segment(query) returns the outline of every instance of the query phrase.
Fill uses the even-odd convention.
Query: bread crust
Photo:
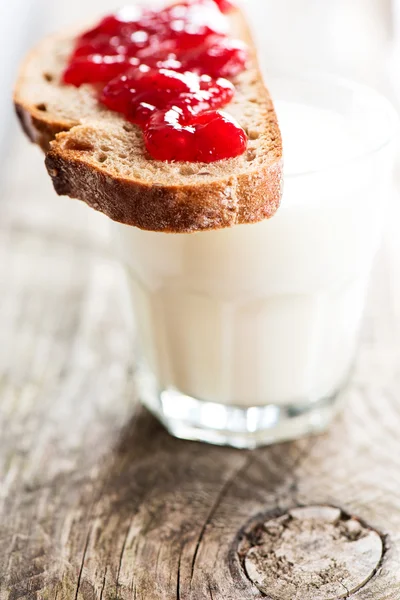
[[[185,233],[230,227],[236,224],[254,223],[271,217],[279,207],[282,187],[282,166],[280,161],[251,173],[204,185],[182,186],[150,186],[140,181],[109,175],[101,168],[82,163],[79,153],[69,151],[61,153],[50,151],[46,158],[46,165],[57,193],[85,201],[91,207],[102,212],[115,221],[147,230],[175,233]]]
[[[273,156],[247,171],[202,183],[161,185],[151,184],[144,179],[122,176],[105,165],[93,163],[84,153],[65,144],[65,138],[78,122],[56,119],[50,114],[39,110],[22,96],[17,82],[14,97],[16,113],[27,136],[45,151],[47,168],[57,194],[79,199],[116,221],[146,230],[176,233],[184,233],[225,228],[238,224],[254,223],[271,217],[279,207],[283,187],[282,168],[282,146],[279,128],[272,102],[266,87],[262,87],[266,109],[265,117],[272,142]],[[258,70],[259,84],[263,79]],[[24,65],[19,76],[23,77]]]
[[[14,100],[14,105],[17,117],[25,134],[34,143],[40,146],[45,153],[49,152],[51,142],[55,139],[58,134],[62,132],[68,131],[72,128],[74,124],[68,122],[58,121],[46,118],[36,109],[32,105],[27,105],[18,99],[18,97],[15,93]]]

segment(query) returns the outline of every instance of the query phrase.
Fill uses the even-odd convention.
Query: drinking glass
[[[381,238],[387,201],[391,193],[391,179],[398,117],[386,99],[372,89],[330,76],[288,75],[268,76],[283,134],[284,156],[284,191],[281,206],[275,216],[262,222],[213,231],[184,234],[155,233],[115,223],[115,238],[126,270],[138,332],[138,385],[141,402],[177,437],[248,449],[325,430],[335,414],[352,371],[370,271]]]

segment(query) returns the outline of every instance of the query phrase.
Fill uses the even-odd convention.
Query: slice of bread
[[[236,118],[247,133],[249,139],[247,152],[243,156],[209,164],[153,161],[146,151],[141,130],[128,122],[121,116],[104,108],[97,100],[97,90],[89,84],[79,88],[63,85],[61,79],[78,31],[45,38],[24,62],[16,85],[14,99],[17,113],[26,134],[47,152],[46,165],[57,193],[79,199],[117,221],[149,230],[180,233],[222,228],[244,223],[252,223],[271,217],[279,207],[282,189],[282,142],[274,108],[260,72],[254,47],[245,21],[240,11],[236,10],[230,15],[232,35],[249,43],[251,54],[248,69],[233,80],[237,90],[233,102],[224,109]]]

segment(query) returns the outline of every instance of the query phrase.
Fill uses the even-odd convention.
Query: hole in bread
[[[194,175],[196,171],[195,168],[189,165],[183,165],[180,169],[180,174],[183,175],[187,176],[190,175]]]
[[[120,159],[124,159],[123,160],[128,158],[128,155],[124,153],[121,153],[118,155]]]
[[[45,72],[43,75],[44,80],[50,83],[54,81],[54,76],[52,74]]]
[[[44,103],[40,103],[36,105],[37,110],[41,111],[42,112],[46,112],[47,110],[47,105]]]
[[[100,163],[104,163],[107,159],[107,154],[103,153],[99,153],[97,157],[97,161]]]
[[[255,140],[259,139],[260,135],[260,134],[257,130],[251,129],[247,131],[247,133],[250,140]]]
[[[249,162],[252,162],[256,157],[256,150],[252,149],[248,150],[248,151],[245,159]]]
[[[109,146],[105,145],[101,145],[103,146],[100,146],[101,150],[106,153],[111,151],[112,150]]]
[[[87,152],[95,150],[94,149],[94,145],[89,142],[82,140],[72,139],[68,139],[66,142],[64,147],[68,150],[70,150],[80,152]]]
[[[258,99],[255,97],[251,97],[247,100],[251,103],[256,103],[254,104],[258,103]]]
[[[133,126],[128,124],[124,124],[123,127],[124,131],[128,132],[132,132],[133,130]]]

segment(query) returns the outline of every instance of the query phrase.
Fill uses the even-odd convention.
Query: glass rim
[[[329,164],[313,169],[309,169],[293,173],[284,174],[284,179],[292,179],[315,175],[329,171],[342,169],[380,152],[394,142],[400,131],[400,116],[390,100],[382,93],[378,91],[373,87],[355,80],[328,72],[317,70],[308,70],[298,71],[288,69],[280,70],[270,70],[264,68],[263,72],[266,76],[267,87],[269,87],[268,81],[275,80],[297,81],[315,83],[319,85],[326,84],[334,86],[338,89],[348,90],[370,98],[378,105],[380,104],[388,120],[388,128],[389,134],[377,143],[369,145],[364,151],[340,162],[333,164]]]

